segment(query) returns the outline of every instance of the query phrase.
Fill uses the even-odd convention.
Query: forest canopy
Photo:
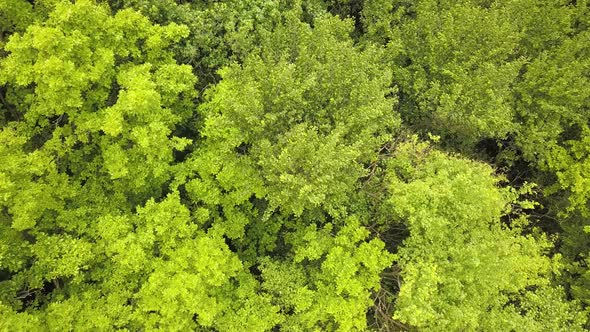
[[[215,1],[146,0],[0,0],[0,331],[582,331],[590,329],[590,1],[583,0],[237,0]]]

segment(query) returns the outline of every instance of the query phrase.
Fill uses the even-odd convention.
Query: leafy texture
[[[544,326],[536,320],[549,318],[549,308],[562,307],[571,312],[557,325],[565,330],[571,330],[569,318],[575,309],[563,304],[558,291],[547,291],[553,298],[546,299],[548,308],[530,308],[529,299],[542,295],[527,290],[547,287],[547,275],[551,273],[555,263],[543,255],[543,251],[550,246],[546,239],[520,235],[520,228],[516,225],[509,227],[499,221],[511,196],[497,188],[497,180],[487,166],[447,156],[435,151],[429,151],[428,145],[414,142],[400,147],[391,163],[390,187],[393,209],[396,215],[407,220],[410,235],[398,253],[403,282],[396,304],[395,317],[414,326],[429,330],[527,330]]]
[[[590,15],[588,1],[536,0],[486,1],[280,0],[174,1],[170,0],[0,0],[0,331],[373,331],[578,331],[588,328],[590,227],[589,214],[588,28]]]

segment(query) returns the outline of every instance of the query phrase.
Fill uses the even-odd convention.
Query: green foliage
[[[567,189],[571,192],[569,212],[578,209],[587,215],[587,204],[590,192],[587,173],[588,165],[588,118],[583,110],[588,107],[587,103],[590,97],[588,90],[590,86],[588,67],[590,56],[588,44],[583,42],[590,35],[586,32],[564,40],[562,44],[554,50],[543,54],[529,65],[523,82],[518,86],[522,96],[521,115],[526,121],[520,137],[521,146],[526,158],[534,161],[540,165],[541,169],[554,173],[557,177],[555,189]],[[543,149],[537,148],[541,144],[545,145]]]
[[[409,123],[440,134],[457,145],[468,145],[483,137],[503,137],[516,129],[512,120],[511,93],[510,85],[516,78],[523,63],[516,55],[520,33],[511,23],[511,17],[504,14],[503,10],[495,8],[484,8],[469,1],[456,2],[427,0],[413,3],[399,2],[391,15],[394,27],[389,31],[390,41],[388,45],[393,62],[395,82],[399,85],[405,102],[400,104],[402,114]],[[370,29],[386,29],[380,19],[371,17],[377,22]]]
[[[537,309],[539,294],[528,290],[548,287],[548,277],[556,268],[557,258],[553,261],[542,254],[552,245],[543,237],[521,236],[518,224],[504,225],[500,219],[511,200],[509,192],[497,188],[498,179],[493,176],[490,168],[484,165],[447,156],[430,148],[427,144],[412,140],[398,148],[390,163],[389,188],[394,215],[406,221],[410,234],[397,254],[403,281],[396,303],[395,318],[423,330],[539,330],[546,327],[539,320],[554,323],[544,310],[544,305],[561,308],[562,316],[555,313],[559,328],[566,330],[579,329],[580,320],[569,322],[576,308],[562,301],[557,290],[543,291],[555,295]]]
[[[287,242],[293,246],[293,255],[281,261],[262,260],[262,287],[273,296],[273,301],[278,304],[283,312],[293,312],[281,326],[286,331],[315,330],[335,330],[340,331],[363,330],[366,325],[365,311],[372,303],[369,291],[379,289],[379,273],[391,263],[392,256],[383,250],[384,243],[376,239],[364,241],[368,234],[354,217],[350,217],[343,228],[333,236],[333,224],[326,224],[321,230],[314,225],[299,227],[293,232],[286,235]]]
[[[190,116],[190,98],[195,95],[192,88],[195,82],[189,66],[179,66],[174,63],[171,53],[165,50],[167,45],[187,34],[186,27],[171,25],[166,27],[152,26],[147,19],[132,11],[122,11],[112,18],[106,8],[85,2],[79,2],[74,5],[59,2],[47,21],[42,25],[30,26],[24,34],[12,36],[5,49],[11,53],[2,63],[1,81],[7,82],[7,98],[12,101],[18,97],[24,101],[15,104],[18,119],[24,119],[14,133],[27,141],[31,148],[41,148],[32,154],[46,159],[38,162],[60,172],[69,171],[75,174],[74,181],[85,181],[88,189],[102,178],[94,176],[97,171],[120,181],[107,184],[117,191],[129,187],[137,189],[134,194],[141,195],[142,188],[153,190],[163,184],[170,175],[169,164],[172,160],[172,150],[186,147],[189,140],[169,137],[175,124]]]
[[[335,216],[344,204],[357,179],[363,175],[362,163],[374,158],[374,153],[398,124],[392,110],[393,100],[386,97],[390,94],[388,72],[373,61],[380,55],[375,48],[360,52],[352,47],[349,37],[350,25],[333,18],[317,19],[314,30],[290,16],[286,26],[278,28],[265,43],[261,54],[248,58],[242,66],[235,64],[221,71],[222,81],[209,92],[207,102],[200,107],[205,119],[202,133],[208,140],[200,153],[214,160],[213,155],[223,155],[225,165],[219,170],[199,170],[200,177],[204,179],[220,172],[247,173],[264,186],[264,190],[250,189],[251,193],[268,200],[272,208],[281,207],[285,212],[300,215],[304,210],[322,207]],[[236,183],[234,188],[223,186],[224,190],[244,191]],[[242,185],[252,187],[252,178]]]
[[[588,322],[590,245],[588,211],[589,194],[588,47],[588,1],[536,0],[387,1],[379,0],[224,1],[122,0],[112,1],[0,0],[0,331],[152,331],[354,331],[380,329],[471,331],[580,331]],[[491,165],[471,159],[484,157]]]
[[[245,1],[234,0],[219,2],[198,1],[187,3],[181,3],[171,0],[123,0],[119,1],[108,1],[117,9],[132,8],[147,16],[156,23],[165,24],[172,22],[188,26],[191,32],[183,41],[173,46],[176,59],[180,62],[190,64],[200,79],[199,89],[203,89],[209,84],[213,84],[219,81],[217,70],[235,61],[242,61],[252,52],[256,52],[263,37],[279,25],[283,17],[283,12],[292,8],[292,4],[277,0],[268,1],[254,0]]]
[[[32,5],[28,2],[24,0],[6,0],[1,2],[0,3],[0,32],[4,33],[9,32],[13,32],[16,30],[24,30],[31,22],[33,14]],[[3,46],[3,38],[0,38],[0,46]]]

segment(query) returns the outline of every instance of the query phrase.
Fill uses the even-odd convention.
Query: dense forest
[[[584,331],[590,323],[590,0],[232,0],[222,1],[144,0],[0,0],[0,331]]]

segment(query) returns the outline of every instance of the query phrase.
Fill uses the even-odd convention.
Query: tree
[[[369,31],[381,32],[373,38],[380,41],[385,35],[394,71],[394,81],[400,88],[400,112],[407,123],[419,129],[434,132],[452,145],[468,150],[473,144],[486,137],[503,138],[516,129],[513,120],[511,85],[517,77],[524,60],[516,53],[520,36],[519,32],[511,23],[511,17],[504,15],[503,10],[494,6],[487,8],[473,1],[452,2],[427,0],[409,3],[401,1],[395,2],[388,20],[369,6],[366,7],[365,16]]]
[[[513,190],[499,189],[497,185],[499,180],[486,165],[446,155],[435,150],[426,143],[419,143],[415,138],[400,146],[389,161],[388,178],[391,208],[394,215],[407,223],[410,234],[396,255],[401,269],[402,284],[396,302],[395,318],[423,330],[496,330],[535,331],[544,330],[551,326],[564,331],[580,330],[584,319],[575,304],[565,301],[562,289],[553,287],[549,281],[559,267],[558,255],[552,259],[544,255],[552,244],[541,234],[521,235],[527,223],[523,215],[507,224],[500,220],[517,196]]]
[[[195,80],[190,67],[177,65],[166,47],[188,33],[187,28],[172,24],[164,27],[152,25],[146,18],[130,10],[124,10],[111,17],[107,7],[80,0],[76,3],[57,2],[46,20],[29,26],[25,32],[12,35],[5,48],[9,54],[1,63],[2,72],[0,81],[5,85],[6,99],[12,111],[2,129],[2,205],[3,211],[2,268],[8,271],[1,284],[2,301],[5,309],[23,310],[33,317],[31,321],[50,328],[104,328],[108,326],[146,326],[133,323],[132,295],[151,270],[147,253],[158,249],[152,224],[144,234],[133,232],[143,224],[129,216],[137,205],[144,205],[149,198],[161,196],[173,174],[174,150],[184,148],[191,140],[171,135],[175,125],[190,116]],[[122,256],[105,251],[105,241],[121,246]],[[109,234],[119,227],[119,231],[108,238],[100,230],[100,225],[112,220]],[[218,237],[210,243],[223,249],[225,245]],[[90,305],[86,299],[103,296],[103,300]]]
[[[362,164],[399,123],[391,113],[389,75],[370,62],[378,50],[356,51],[348,38],[349,24],[327,17],[313,29],[297,20],[294,12],[286,15],[288,23],[266,37],[265,42],[284,45],[251,57],[242,68],[236,64],[223,70],[224,81],[210,91],[207,103],[202,106],[202,138],[185,160],[177,153],[193,143],[189,138],[174,135],[179,127],[192,119],[195,78],[190,67],[176,64],[170,45],[189,34],[185,25],[154,25],[134,10],[124,9],[112,15],[106,6],[81,1],[56,3],[45,20],[29,26],[23,33],[14,33],[5,48],[9,55],[0,62],[9,113],[1,132],[3,197],[2,269],[7,270],[0,287],[3,314],[6,318],[3,328],[18,329],[20,320],[27,320],[30,329],[81,330],[133,329],[203,329],[264,331],[280,325],[291,329],[328,327],[344,329],[363,328],[371,290],[379,286],[379,274],[391,261],[381,241],[369,238],[357,219],[338,206],[363,172]],[[292,269],[302,272],[308,292],[301,307],[272,285]],[[253,102],[262,105],[251,113],[237,112],[245,102],[239,97],[244,86],[256,92]],[[261,226],[255,221],[262,216],[278,223],[266,231],[266,241],[258,237]],[[311,245],[322,249],[314,253],[298,253]],[[291,45],[292,31],[301,37],[301,44]],[[282,241],[293,247],[273,254]],[[300,194],[298,186],[307,180],[312,186]],[[368,66],[357,69],[351,64],[361,60]],[[269,122],[263,127],[240,127],[261,122]],[[316,74],[311,81],[304,77],[310,70]],[[339,187],[341,192],[332,195],[331,186]],[[327,211],[337,220],[327,223]],[[275,80],[264,85],[267,74]],[[320,224],[322,231],[314,232],[314,224]],[[332,239],[330,229],[340,235]],[[319,158],[309,154],[321,151]],[[317,191],[317,197],[305,195]],[[323,165],[315,170],[312,163]]]
[[[262,287],[273,296],[273,300],[285,315],[280,327],[290,330],[320,328],[346,330],[365,327],[365,311],[370,305],[370,290],[378,287],[378,274],[390,263],[380,241],[363,242],[367,235],[347,206],[358,181],[365,173],[363,164],[374,158],[379,147],[399,124],[392,111],[393,99],[389,98],[389,74],[377,63],[371,62],[380,55],[377,49],[358,50],[354,48],[349,36],[351,29],[350,22],[331,17],[318,18],[312,27],[299,21],[296,12],[285,12],[285,22],[263,40],[261,51],[248,57],[242,65],[233,64],[221,70],[221,82],[206,92],[206,101],[199,109],[203,115],[203,143],[188,160],[193,172],[185,187],[195,209],[200,209],[231,241],[244,263],[261,271]],[[315,248],[318,252],[307,258],[297,253],[301,248]],[[345,246],[342,239],[354,232],[355,241]],[[335,239],[328,236],[333,228]],[[333,278],[345,278],[346,282]]]

